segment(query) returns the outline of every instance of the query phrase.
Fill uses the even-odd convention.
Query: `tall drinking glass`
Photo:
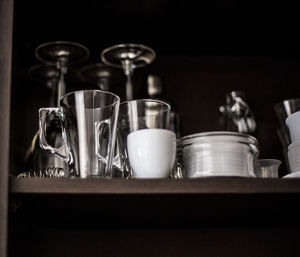
[[[286,122],[287,117],[300,110],[300,98],[294,98],[292,99],[287,99],[277,103],[274,106],[275,113],[278,119],[280,127],[279,126],[280,133],[279,131],[281,137],[279,138],[281,139],[284,146],[286,147],[290,144],[291,144],[290,134],[285,122]]]
[[[107,91],[95,90],[86,90],[84,91],[77,91],[69,93],[63,96],[60,101],[60,108],[41,108],[39,112],[40,114],[40,143],[42,148],[49,151],[54,154],[63,159],[69,164],[71,176],[80,176],[81,178],[92,177],[111,177],[112,161],[114,153],[116,127],[118,116],[119,104],[120,100],[118,96]],[[60,119],[61,125],[63,142],[61,146],[56,148],[51,146],[48,141],[46,129],[47,125],[47,121],[50,115],[55,115]]]
[[[165,178],[170,176],[175,161],[176,149],[176,136],[173,131],[169,130],[169,121],[170,107],[167,103],[158,100],[144,99],[132,100],[121,103],[119,115],[119,126],[118,130],[126,158],[125,158],[129,165],[131,175],[135,178]]]
[[[286,124],[286,119],[294,113],[298,111],[300,111],[300,98],[292,98],[290,99],[286,99],[282,101],[275,104],[274,106],[274,110],[277,117],[279,123],[279,127],[277,129],[277,133],[283,147],[283,153],[285,161],[288,171],[290,171],[289,162],[287,153],[288,151],[288,147],[291,143],[291,138],[289,130]]]

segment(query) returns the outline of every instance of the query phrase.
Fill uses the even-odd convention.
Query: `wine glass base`
[[[151,63],[155,59],[156,55],[153,49],[147,46],[139,44],[118,44],[120,45],[115,45],[106,49],[102,51],[101,56],[102,61],[106,64],[113,67],[119,68],[123,68],[125,61],[129,61],[133,68],[137,68],[142,67]]]
[[[51,42],[48,42],[41,45],[36,48],[35,53],[36,58],[41,61],[47,64],[57,64],[58,62],[62,62],[66,65],[76,64],[85,60],[89,57],[90,53],[88,49],[84,46],[78,43],[65,41],[55,41]]]

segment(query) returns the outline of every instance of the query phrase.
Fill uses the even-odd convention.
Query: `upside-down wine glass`
[[[42,44],[36,48],[35,54],[36,58],[46,64],[56,65],[57,69],[59,73],[59,77],[57,87],[57,106],[59,106],[59,99],[66,93],[65,77],[67,73],[67,68],[71,65],[77,64],[85,60],[89,57],[90,53],[88,49],[84,46],[78,43],[66,41],[52,41],[54,42],[49,42]]]
[[[115,81],[119,79],[120,75],[118,70],[110,67],[104,64],[99,62],[100,63],[95,63],[87,65],[83,67],[79,70],[79,76],[82,81],[86,83],[92,84],[96,84],[97,86],[100,90],[109,91],[111,88],[111,84]]]
[[[57,86],[59,78],[59,72],[56,67],[55,65],[40,64],[38,65],[33,66],[28,70],[28,74],[31,79],[32,80],[37,82],[38,83],[43,85],[51,91],[51,93],[49,101],[50,107],[53,107],[57,105]]]
[[[37,65],[32,67],[29,71],[29,75],[31,79],[44,84],[51,89],[51,94],[49,103],[51,107],[59,106],[59,100],[66,92],[65,77],[69,65],[78,63],[88,58],[89,54],[89,50],[85,47],[77,43],[64,41],[56,41],[50,42],[41,45],[36,48],[35,53],[36,58],[44,63],[43,65]],[[31,145],[26,155],[26,166],[28,174],[24,174],[27,176],[62,176],[68,176],[69,174],[66,163],[62,160],[48,153],[40,148],[38,139],[39,131],[37,131],[32,140]],[[54,144],[61,144],[61,131],[57,131],[57,120],[53,119],[52,122],[52,126],[49,127],[48,131],[51,135]]]
[[[118,68],[122,68],[126,76],[126,100],[133,100],[133,93],[132,76],[134,69],[148,65],[155,59],[156,55],[153,49],[147,46],[140,44],[134,44],[128,43],[130,44],[120,44],[112,46],[103,50],[101,54],[101,59],[105,64],[109,66]]]

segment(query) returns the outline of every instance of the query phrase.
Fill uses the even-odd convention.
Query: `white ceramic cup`
[[[163,129],[143,129],[132,132],[128,135],[127,142],[128,155],[130,163],[134,173],[134,177],[139,178],[167,178],[170,174],[170,172],[173,167],[175,161],[176,149],[176,137],[175,133],[169,130]]]
[[[288,150],[288,154],[287,152],[288,158],[291,173],[292,172],[299,171],[300,169],[300,141],[297,141],[289,145]]]
[[[298,111],[287,117],[286,122],[286,126],[287,124],[290,133],[291,141],[292,143],[297,141],[300,140],[300,111]]]

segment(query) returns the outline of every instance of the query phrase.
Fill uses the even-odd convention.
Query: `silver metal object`
[[[248,104],[245,100],[245,96],[243,92],[239,91],[233,91],[226,95],[226,104],[220,107],[219,110],[224,116],[226,121],[226,130],[231,131],[236,131],[242,133],[246,133],[251,134],[255,132],[256,128],[256,123],[254,115]]]

